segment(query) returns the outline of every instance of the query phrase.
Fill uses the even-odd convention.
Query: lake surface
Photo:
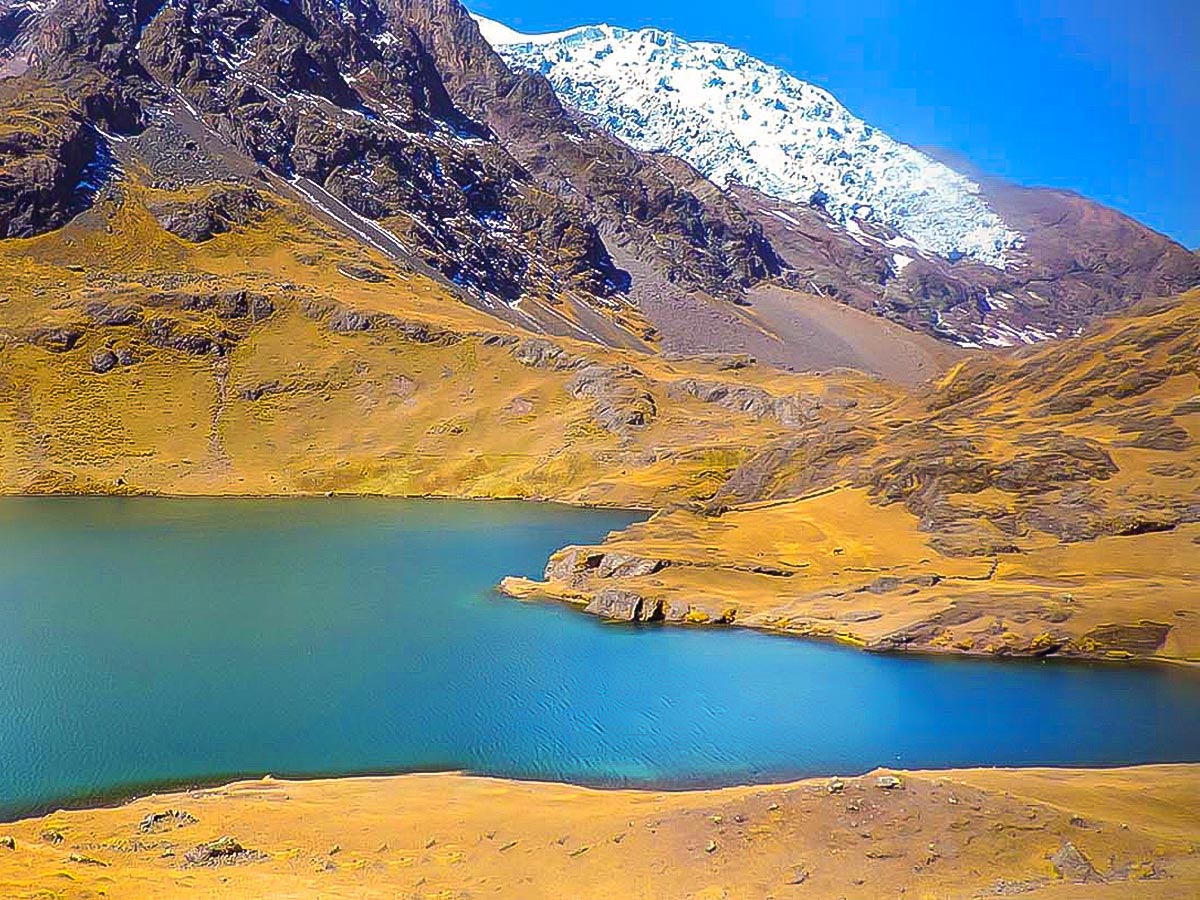
[[[182,784],[234,775],[289,775],[446,769],[602,784],[704,785],[861,771],[883,764],[912,767],[1038,764],[1086,765],[1200,760],[1200,676],[1180,668],[889,657],[746,631],[608,625],[555,603],[522,604],[491,591],[504,574],[537,574],[551,551],[568,542],[592,542],[635,519],[634,514],[530,504],[376,500],[195,500],[50,498],[0,500],[0,819],[58,802],[112,796],[164,783]]]

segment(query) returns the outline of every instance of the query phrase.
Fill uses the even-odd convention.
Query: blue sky
[[[657,25],[692,40],[715,40],[733,45],[831,91],[856,114],[899,139],[922,148],[941,148],[985,171],[1025,184],[1067,187],[1115,207],[1196,249],[1200,242],[1200,0],[1007,0],[954,2],[929,0],[748,0],[720,3],[703,0],[595,0],[583,5],[544,0],[467,0],[469,8],[523,31],[546,31],[599,21],[634,27]]]

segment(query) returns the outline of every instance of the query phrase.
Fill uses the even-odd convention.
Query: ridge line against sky
[[[958,4],[937,0],[743,0],[735,6],[704,0],[595,0],[584,6],[546,0],[468,0],[470,10],[531,34],[602,22],[631,28],[658,27],[693,41],[718,41],[735,47],[830,91],[856,115],[891,135],[950,163],[971,176],[995,175],[1024,185],[1067,188],[1120,210],[1195,250],[1200,242],[1200,68],[1194,53],[1200,42],[1200,3],[1170,0],[1004,0],[983,4]]]

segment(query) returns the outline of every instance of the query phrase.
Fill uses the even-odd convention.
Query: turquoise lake
[[[904,658],[743,631],[609,625],[557,604],[516,602],[493,593],[505,574],[537,574],[552,551],[565,543],[596,541],[637,514],[533,504],[382,500],[200,500],[48,498],[0,500],[0,819],[57,804],[124,796],[155,786],[196,784],[241,775],[301,775],[446,769],[597,784],[710,785],[866,770],[877,765],[916,767],[1047,764],[1094,765],[1200,760],[1200,676],[1180,667]]]

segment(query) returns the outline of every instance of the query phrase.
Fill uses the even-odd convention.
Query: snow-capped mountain
[[[629,30],[607,25],[590,25],[552,34],[524,35],[496,22],[475,16],[484,37],[511,66],[542,72],[565,103],[639,150],[664,151],[683,159],[720,185],[732,179],[778,199],[817,204],[844,226],[853,227],[856,219],[887,226],[925,250],[950,259],[966,257],[1001,269],[1022,237],[989,208],[978,184],[852,115],[829,93],[733,48],[718,43],[690,42],[658,29]]]

